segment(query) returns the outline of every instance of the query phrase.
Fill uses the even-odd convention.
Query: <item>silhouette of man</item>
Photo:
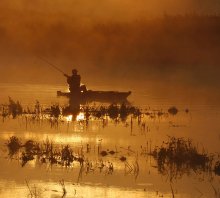
[[[66,74],[63,75],[67,77],[67,83],[69,84],[69,88],[71,95],[73,95],[77,97],[81,96],[80,95],[80,86],[81,76],[77,74],[77,70],[75,69],[72,70],[72,74],[73,75],[69,76]]]

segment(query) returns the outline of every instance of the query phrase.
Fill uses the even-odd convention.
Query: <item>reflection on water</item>
[[[8,104],[8,95],[20,103],[25,110],[24,115],[19,115],[14,119],[10,116],[1,116],[0,129],[1,133],[0,142],[0,150],[1,154],[0,161],[1,166],[0,173],[0,196],[5,197],[30,197],[30,193],[37,192],[38,197],[63,197],[63,186],[59,181],[64,181],[66,192],[66,197],[121,197],[121,195],[129,197],[172,197],[173,192],[176,197],[217,197],[214,193],[219,191],[219,176],[215,175],[212,169],[212,175],[201,174],[197,175],[192,171],[190,175],[184,174],[170,181],[165,173],[162,177],[158,171],[158,162],[150,154],[156,149],[166,149],[167,136],[192,140],[193,147],[201,154],[205,153],[209,155],[213,154],[217,158],[219,152],[220,130],[218,123],[220,116],[219,103],[214,103],[215,99],[199,97],[200,91],[194,92],[195,101],[184,92],[184,97],[179,93],[162,91],[162,94],[146,87],[144,91],[134,90],[133,94],[130,99],[139,108],[131,109],[131,105],[128,113],[128,106],[106,105],[95,104],[77,105],[74,109],[75,115],[68,113],[62,115],[63,111],[68,105],[68,100],[61,98],[56,98],[56,90],[62,90],[62,87],[58,87],[30,85],[25,86],[1,84],[0,98],[2,104]],[[53,143],[53,154],[57,154],[58,162],[62,162],[62,152],[71,154],[70,148],[74,157],[83,157],[84,163],[82,170],[79,161],[74,161],[71,166],[64,166],[57,163],[42,163],[42,157],[31,151],[27,149],[39,145],[40,151],[44,148],[42,144],[47,140]],[[168,158],[166,152],[162,155],[166,173],[173,169],[186,168],[185,162],[176,166],[173,162],[173,158]],[[10,153],[10,160],[6,144],[11,136],[18,137],[19,147],[17,154]],[[22,167],[22,160],[26,159],[31,159]],[[213,162],[212,167],[216,166],[218,171],[218,164]],[[172,112],[176,112],[174,107],[177,107],[178,112],[172,115]],[[37,98],[40,106],[35,105]],[[49,161],[49,154],[45,161]],[[186,93],[192,93],[190,89]],[[104,169],[100,170],[104,163]],[[171,157],[175,156],[172,151]],[[210,96],[215,97],[211,92]]]
[[[109,198],[114,197],[121,197],[121,195],[125,196],[129,198],[138,197],[162,197],[169,198],[171,194],[165,193],[161,193],[153,190],[152,184],[146,184],[147,188],[144,191],[141,185],[135,190],[130,189],[126,188],[118,188],[114,186],[104,186],[104,187],[99,184],[89,183],[90,182],[79,184],[73,184],[70,182],[65,182],[65,188],[67,192],[65,198],[75,197],[80,198],[101,197],[105,197]],[[62,197],[63,193],[62,187],[59,183],[49,182],[46,183],[38,180],[34,180],[28,183],[32,192],[38,196],[35,197],[45,197],[58,198]],[[13,197],[17,198],[22,197],[30,197],[30,192],[26,184],[17,184],[10,181],[10,186],[2,186],[1,182],[0,184],[5,190],[1,194],[2,197],[12,197],[11,194],[12,190],[14,193]],[[181,196],[176,196],[179,197]]]
[[[72,115],[68,115],[67,117],[66,115],[66,120],[67,122],[71,122],[73,117]]]
[[[81,121],[85,120],[85,116],[83,112],[80,112],[76,117],[76,121]]]

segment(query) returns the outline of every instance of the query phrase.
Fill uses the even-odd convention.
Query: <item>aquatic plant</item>
[[[108,155],[107,151],[102,151],[101,150],[100,155],[104,157],[104,156]]]
[[[9,97],[9,102],[8,109],[10,116],[11,114],[13,118],[16,118],[16,116],[22,114],[23,110],[23,109],[19,101],[15,102],[14,99],[13,101],[11,97]]]
[[[4,118],[8,116],[9,114],[8,110],[8,106],[6,105],[1,104],[0,107],[1,107],[0,110],[0,116],[2,116]]]
[[[28,161],[32,161],[34,159],[34,155],[31,153],[22,152],[21,160],[21,164],[23,168],[24,167]]]
[[[113,155],[117,152],[112,150],[108,152],[110,153],[109,154]]]
[[[60,184],[62,188],[63,194],[61,198],[64,198],[65,197],[67,192],[65,186],[64,180],[63,179],[59,181]]]
[[[52,117],[58,118],[61,113],[59,105],[52,105],[50,109],[51,118]]]
[[[125,175],[132,174],[136,177],[135,178],[136,180],[139,174],[139,164],[137,158],[135,162],[136,163],[129,164],[131,163],[127,163],[129,162],[125,160],[124,163],[125,167],[124,171],[125,169]]]
[[[124,102],[120,107],[119,112],[120,117],[122,121],[125,121],[126,120],[128,115],[129,115],[129,106],[128,108]]]
[[[139,108],[126,103],[119,104],[113,103],[108,106],[104,105],[96,106],[86,105],[82,105],[78,106],[75,110],[70,106],[63,106],[57,105],[48,106],[43,108],[37,99],[33,107],[28,106],[26,109],[23,109],[20,102],[15,102],[9,97],[9,104],[5,106],[3,104],[2,106],[0,114],[3,118],[11,114],[14,119],[19,115],[24,116],[26,121],[26,129],[29,123],[35,124],[45,120],[50,122],[51,128],[58,128],[59,124],[64,121],[66,116],[72,116],[71,122],[76,120],[80,122],[80,120],[77,120],[77,116],[79,113],[83,114],[85,120],[85,124],[88,125],[88,121],[91,119],[100,119],[104,121],[104,119],[113,119],[118,123],[121,121],[126,123],[129,115],[133,118],[138,119],[138,125],[141,126],[141,120],[144,115],[148,116],[153,119],[157,118],[161,118],[162,116],[167,117],[168,113],[164,112],[161,110],[150,109],[146,110],[142,110]],[[106,123],[103,122],[104,127]]]
[[[23,145],[25,149],[26,153],[37,154],[40,152],[40,148],[39,144],[32,140],[27,140],[29,141],[25,141],[27,142]]]
[[[213,157],[205,153],[199,153],[198,149],[194,146],[191,140],[186,140],[182,138],[169,137],[169,139],[166,143],[164,142],[162,146],[160,148],[156,148],[152,153],[157,162],[158,170],[161,174],[169,174],[171,180],[176,177],[181,176],[185,173],[189,174],[191,169],[192,170],[198,173],[203,171],[204,172],[210,172],[211,170],[211,166],[213,158]]]
[[[215,174],[220,176],[220,161],[218,161],[215,163],[214,170]]]
[[[178,113],[178,109],[174,106],[172,108],[171,106],[168,110],[168,114],[169,113],[172,115],[176,115]]]
[[[36,189],[38,188],[34,185],[35,186],[30,186],[28,181],[26,179],[25,182],[29,192],[28,197],[34,198],[38,198],[42,197],[41,194],[42,193],[40,189]]]
[[[121,156],[119,159],[123,162],[127,160],[128,159],[124,156]]]
[[[61,154],[61,160],[63,163],[64,161],[66,166],[70,166],[70,162],[71,164],[74,160],[73,152],[71,148],[70,149],[69,145],[66,145],[63,149],[62,147]]]
[[[35,114],[38,115],[41,113],[41,108],[40,103],[37,99],[36,101],[35,106]]]
[[[69,145],[64,146],[64,148],[62,145],[61,149],[55,147],[54,143],[48,139],[42,143],[41,144],[36,142],[32,140],[28,140],[25,144],[22,144],[18,138],[14,136],[12,136],[8,141],[6,145],[7,145],[9,152],[10,157],[12,157],[20,148],[22,153],[20,158],[22,167],[26,165],[27,162],[32,160],[38,157],[39,161],[43,163],[49,162],[51,165],[55,164],[59,164],[63,166],[70,166],[73,161],[78,161],[80,165],[83,165],[84,160],[84,156],[74,156],[73,151],[70,147]]]
[[[110,118],[114,119],[118,118],[119,114],[119,109],[117,105],[116,104],[112,104],[108,107],[107,111]]]
[[[11,136],[6,144],[8,148],[9,152],[9,156],[11,156],[11,157],[17,153],[21,147],[22,145],[21,141],[17,138],[19,137],[13,136],[12,137]]]

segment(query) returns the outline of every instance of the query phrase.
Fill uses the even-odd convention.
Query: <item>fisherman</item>
[[[73,75],[69,76],[66,74],[63,75],[66,77],[67,77],[67,83],[69,84],[69,88],[71,95],[78,96],[80,96],[81,89],[80,86],[81,76],[76,72],[79,72],[75,69],[72,70],[72,74]]]

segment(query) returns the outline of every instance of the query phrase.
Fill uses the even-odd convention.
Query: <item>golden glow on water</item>
[[[85,116],[83,112],[81,112],[77,115],[76,119],[77,121],[81,121],[85,120]]]
[[[67,193],[65,197],[67,198],[74,197],[86,197],[84,198],[103,197],[109,198],[118,197],[125,197],[129,198],[138,197],[142,198],[147,197],[153,198],[162,197],[166,198],[171,197],[171,193],[157,193],[149,186],[150,190],[137,189],[123,188],[119,188],[112,186],[105,186],[95,185],[90,183],[86,183],[82,185],[69,183],[70,182],[65,182],[65,186]],[[29,184],[30,192],[26,184],[18,184],[14,182],[9,182],[10,186],[5,186],[4,182],[0,181],[0,187],[5,190],[0,191],[0,196],[6,198],[10,198],[31,197],[30,190],[37,197],[53,197],[51,198],[59,197],[63,197],[62,187],[58,183],[52,182],[44,182],[36,180],[28,181],[28,186]]]
[[[77,121],[81,121],[85,120],[85,116],[83,112],[80,112],[76,117],[75,121],[76,120]],[[65,119],[68,123],[69,122],[73,121],[73,115],[69,115],[65,117]]]
[[[71,122],[73,117],[72,115],[68,115],[67,117],[66,115],[66,120],[67,122]]]
[[[27,124],[24,118],[20,118],[15,119],[7,118],[0,124],[1,138],[0,138],[2,153],[6,156],[0,158],[1,169],[0,190],[0,197],[28,197],[29,193],[25,180],[27,179],[32,189],[35,184],[42,196],[38,197],[62,197],[62,189],[59,183],[59,179],[64,179],[67,192],[66,198],[71,197],[145,197],[153,198],[160,197],[172,197],[169,181],[167,183],[158,173],[155,162],[150,158],[139,155],[136,157],[132,152],[128,152],[128,148],[141,154],[141,145],[148,152],[157,146],[167,139],[167,135],[171,136],[191,138],[197,142],[201,142],[209,152],[214,152],[219,151],[219,126],[212,123],[218,123],[219,117],[219,110],[211,109],[205,109],[206,106],[194,106],[193,109],[185,105],[185,102],[183,106],[178,107],[179,111],[177,116],[157,116],[156,113],[141,119],[141,122],[147,124],[145,129],[142,124],[138,124],[138,119],[133,118],[132,128],[130,116],[126,122],[121,124],[110,119],[106,115],[101,121],[94,118],[89,119],[88,123],[84,121],[86,119],[84,114],[80,113],[76,116],[69,115],[65,117],[57,124],[52,125],[54,120],[48,123],[46,118],[40,121],[29,118]],[[76,169],[80,168],[74,164],[73,170],[55,166],[50,168],[40,164],[36,160],[30,161],[22,169],[20,163],[16,160],[20,159],[22,153],[15,159],[8,161],[7,157],[8,153],[5,144],[9,138],[14,135],[21,140],[23,144],[29,139],[42,143],[48,139],[54,143],[56,148],[60,149],[62,145],[68,144],[77,154],[82,147],[85,157],[92,161],[94,166],[101,156],[97,154],[99,148],[99,151],[117,151],[116,155],[108,155],[102,158],[105,164],[108,165],[108,161],[113,163],[114,167],[114,174],[109,174],[104,171],[101,174],[98,169],[94,172],[85,173],[85,170],[82,175],[81,185],[74,184],[77,180],[79,171]],[[175,197],[180,198],[186,198],[199,197],[199,194],[195,188],[202,189],[203,194],[211,198],[214,192],[209,182],[201,182],[189,177],[185,177],[185,180],[179,180],[174,185]],[[130,168],[125,167],[125,163],[119,160],[121,156],[127,157],[127,162],[134,170],[137,157],[140,169],[139,175],[135,181],[134,171],[129,172]],[[151,99],[141,96],[139,100],[147,101],[151,104]],[[45,104],[51,103],[51,97],[44,98]],[[184,110],[186,107],[190,109],[190,113],[186,114]],[[27,102],[32,101],[34,96],[29,95],[33,98],[26,98]],[[163,110],[167,112],[167,106],[163,106]],[[167,104],[163,99],[158,102]],[[209,139],[205,138],[210,130]],[[87,144],[91,151],[87,152]],[[160,109],[161,105],[154,107]]]
[[[94,142],[99,143],[100,137],[100,135],[92,136],[87,136],[89,135],[83,136],[82,137],[81,133],[64,133],[66,134],[58,133],[54,134],[48,133],[41,134],[28,132],[25,132],[21,138],[21,139],[26,141],[27,140],[33,139],[37,141],[46,141],[47,139],[51,141],[56,144],[76,144],[78,145],[85,144],[90,142]],[[8,138],[16,134],[8,134],[3,136],[4,141],[8,140]],[[107,142],[106,140],[105,143]]]

